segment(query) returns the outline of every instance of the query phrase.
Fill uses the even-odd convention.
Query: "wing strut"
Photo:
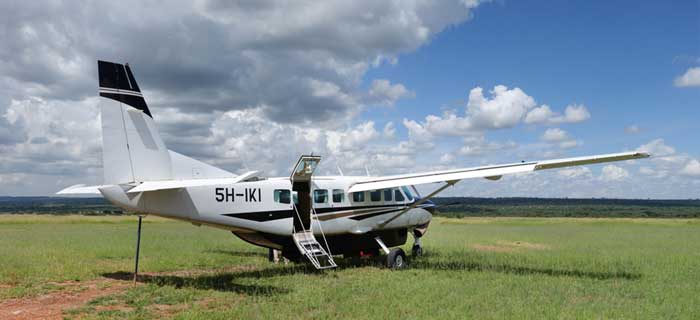
[[[455,184],[461,180],[451,180],[445,182],[445,184],[425,197],[414,203],[412,205],[401,211],[387,220],[379,224],[380,228],[386,225],[400,216],[412,209],[413,209],[429,200],[429,199],[433,197],[447,188]]]

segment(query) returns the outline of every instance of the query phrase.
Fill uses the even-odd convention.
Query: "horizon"
[[[0,50],[0,192],[8,196],[47,196],[74,184],[101,185],[103,173],[97,86],[97,59],[129,63],[168,148],[237,174],[257,169],[267,176],[287,176],[299,155],[312,152],[323,156],[318,173],[335,175],[339,168],[347,174],[395,174],[628,151],[649,151],[653,158],[508,176],[497,182],[480,179],[464,180],[440,195],[482,198],[620,199],[691,200],[700,198],[700,147],[696,140],[700,115],[700,2],[644,3],[621,1],[610,3],[555,3],[472,0],[434,3],[332,2],[307,4],[263,3],[175,2],[166,7],[140,3],[0,4],[5,45]],[[434,186],[420,187],[422,194]],[[144,22],[141,17],[159,17]]]

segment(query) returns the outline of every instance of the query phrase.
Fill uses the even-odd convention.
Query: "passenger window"
[[[344,196],[344,190],[340,189],[333,189],[332,193],[333,201],[334,203],[338,203],[343,202]]]
[[[314,202],[317,203],[327,203],[328,201],[328,191],[324,189],[316,189],[318,190],[314,190]]]
[[[290,190],[279,189],[275,189],[274,192],[274,201],[280,203],[288,204],[291,202],[290,195]]]
[[[399,189],[395,189],[394,191],[394,195],[395,199],[397,202],[401,202],[405,201],[405,199],[403,195]]]
[[[409,201],[413,201],[414,197],[413,196],[409,190],[406,186],[402,186],[401,188],[408,199]]]
[[[370,198],[372,202],[376,202],[381,201],[381,190],[374,190],[370,192]]]
[[[392,189],[385,189],[383,190],[384,196],[384,201],[392,201]]]
[[[365,193],[363,192],[354,192],[353,194],[352,192],[353,202],[364,202],[365,200]]]

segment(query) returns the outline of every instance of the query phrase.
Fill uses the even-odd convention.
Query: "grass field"
[[[427,256],[412,260],[408,270],[390,271],[373,264],[353,265],[343,261],[337,270],[319,272],[297,265],[271,265],[266,260],[266,250],[248,245],[225,231],[149,217],[144,220],[140,271],[145,274],[139,285],[132,286],[127,279],[133,267],[136,221],[134,216],[106,217],[66,217],[14,215],[0,217],[0,302],[0,308],[21,305],[18,301],[33,302],[60,292],[63,299],[89,291],[84,285],[98,283],[98,295],[62,310],[62,316],[69,318],[144,318],[168,316],[179,318],[223,319],[238,318],[471,318],[483,319],[522,318],[563,318],[696,319],[700,317],[700,220],[662,219],[497,218],[435,219],[424,241]]]

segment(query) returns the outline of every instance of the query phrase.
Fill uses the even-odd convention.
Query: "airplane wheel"
[[[386,257],[386,266],[391,269],[402,269],[406,267],[407,263],[406,256],[404,252],[401,248],[392,249]]]
[[[418,257],[423,255],[423,250],[422,246],[418,245],[414,245],[412,248],[412,256],[414,257]]]

